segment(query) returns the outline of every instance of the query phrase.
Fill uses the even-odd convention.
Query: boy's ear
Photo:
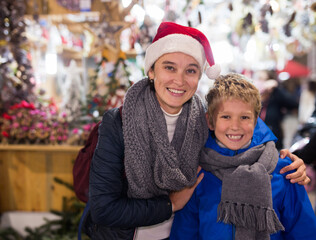
[[[209,118],[209,114],[207,112],[205,115],[207,123],[208,126],[210,130],[214,130],[214,128],[210,122]]]

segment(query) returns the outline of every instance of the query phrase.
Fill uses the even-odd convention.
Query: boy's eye
[[[225,119],[229,119],[229,116],[227,115],[222,115],[221,118]]]
[[[248,116],[242,116],[241,119],[246,120],[246,119],[250,119],[250,117]]]

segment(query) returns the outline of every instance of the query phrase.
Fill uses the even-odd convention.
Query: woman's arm
[[[297,171],[293,173],[286,175],[286,179],[290,179],[291,183],[297,183],[301,185],[306,185],[310,182],[310,178],[306,175],[306,167],[303,160],[298,157],[290,152],[288,149],[282,149],[280,152],[280,156],[281,158],[285,158],[287,155],[293,162],[293,163],[281,169],[280,172],[282,174],[289,171],[297,169]]]
[[[183,190],[177,192],[173,192],[169,194],[169,197],[172,203],[172,211],[175,212],[182,209],[187,203],[190,199],[194,191],[197,186],[202,180],[204,176],[204,173],[199,174],[202,168],[199,165],[197,172],[198,176],[197,180],[193,186],[191,187],[184,188]]]
[[[99,137],[97,146],[91,163],[89,187],[89,198],[91,209],[91,216],[93,221],[98,224],[108,226],[129,228],[134,227],[151,225],[159,223],[170,218],[172,214],[172,205],[168,196],[164,196],[148,199],[132,199],[127,197],[127,180],[124,174],[124,149],[122,129],[121,119],[119,113],[114,110],[106,113],[99,128]]]

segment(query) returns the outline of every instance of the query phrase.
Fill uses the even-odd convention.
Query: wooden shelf
[[[73,165],[81,146],[53,145],[0,145],[0,187],[1,191],[0,198],[0,212],[11,211],[39,211],[62,210],[63,202],[64,197],[70,198],[76,196],[73,191],[54,181],[54,178],[58,178],[70,184],[73,184],[73,177],[72,173]]]
[[[22,144],[16,145],[7,144],[7,145],[0,144],[0,151],[44,151],[51,152],[49,151],[56,152],[77,152],[84,146],[80,146],[62,145],[26,145]]]
[[[89,22],[98,22],[100,17],[100,12],[90,11],[92,12],[87,12],[69,13],[71,12],[66,13],[56,14],[43,14],[39,15],[39,18],[48,20],[56,24],[56,23],[71,24],[75,24]],[[27,19],[33,19],[33,15],[25,15],[24,17]]]

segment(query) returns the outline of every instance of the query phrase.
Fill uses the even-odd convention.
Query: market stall
[[[68,198],[79,202],[71,188],[73,183],[72,172],[73,164],[78,152],[85,143],[91,130],[99,121],[106,110],[122,105],[125,94],[129,87],[144,76],[143,61],[145,51],[156,32],[157,27],[161,21],[170,21],[198,28],[204,32],[211,43],[213,54],[223,73],[238,72],[253,78],[256,72],[262,70],[270,70],[287,74],[287,81],[298,77],[299,88],[309,76],[316,74],[316,2],[302,0],[292,1],[282,0],[266,1],[236,0],[232,1],[192,0],[188,1],[148,0],[31,0],[2,0],[0,7],[0,178],[0,214],[9,211],[46,212],[53,210],[63,211]],[[204,97],[212,83],[202,75],[197,93]]]
[[[73,162],[78,153],[80,146],[71,146],[15,145],[0,145],[0,186],[1,190],[0,201],[0,212],[16,210],[23,211],[39,211],[62,210],[64,197],[69,198],[74,197],[73,191],[53,180],[56,178],[71,184],[72,182],[72,170]]]

